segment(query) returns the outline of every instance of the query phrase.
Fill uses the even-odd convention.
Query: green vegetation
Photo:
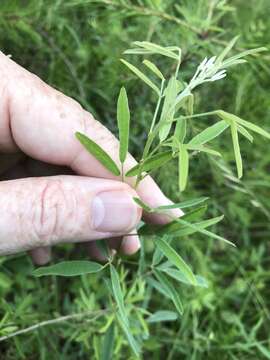
[[[187,95],[188,100],[174,130],[175,136],[168,141],[171,148],[147,158],[130,174],[140,179],[143,171],[156,170],[152,173],[165,191],[187,213],[184,217],[158,230],[164,236],[155,241],[156,227],[143,225],[140,230],[142,249],[136,257],[119,259],[102,267],[89,261],[71,246],[61,246],[56,249],[55,263],[77,259],[85,262],[73,261],[71,269],[66,262],[36,271],[36,275],[55,274],[68,276],[86,274],[75,277],[33,277],[33,266],[25,255],[1,258],[0,291],[0,348],[3,359],[89,359],[132,359],[141,350],[143,358],[164,359],[199,359],[219,357],[223,359],[270,359],[269,327],[270,323],[269,284],[269,175],[267,171],[269,142],[256,134],[270,137],[262,128],[269,131],[269,51],[247,57],[249,63],[228,69],[228,79],[212,82]],[[24,3],[17,1],[2,1],[0,23],[3,30],[0,35],[1,48],[18,62],[67,94],[75,98],[117,134],[117,118],[122,142],[119,157],[124,162],[128,145],[125,119],[129,119],[129,104],[132,126],[128,148],[140,160],[142,145],[148,142],[147,132],[155,132],[156,118],[153,114],[157,100],[162,95],[164,79],[179,71],[184,87],[193,76],[196,69],[203,59],[222,54],[216,59],[226,65],[225,50],[237,55],[245,50],[269,46],[268,0],[252,1],[237,0],[233,2],[209,0],[175,1],[146,0],[142,1],[102,1],[64,0],[46,2],[41,0]],[[98,147],[78,132],[77,138],[114,173],[121,173],[115,163]],[[169,81],[160,117],[173,120],[172,102],[178,85],[173,77]],[[177,184],[177,161],[169,161],[177,145],[180,167],[184,165]],[[167,122],[156,133],[161,141],[165,141],[170,131]],[[148,56],[141,66],[142,57],[134,54],[157,52],[161,55]],[[231,241],[236,244],[236,249],[217,239]],[[133,50],[123,52],[138,38]],[[116,106],[119,89],[124,85],[128,94],[122,89]],[[187,150],[192,151],[192,160],[188,162]],[[139,198],[134,200],[151,211]],[[210,140],[215,150],[204,145]],[[183,144],[186,133],[190,142]],[[242,61],[235,56],[230,61]],[[244,162],[243,178],[241,152]],[[195,210],[185,209],[196,205]],[[200,157],[193,156],[199,150]],[[148,42],[163,45],[158,47]],[[138,75],[145,84],[137,80]],[[165,163],[161,171],[157,168]],[[157,211],[168,210],[161,207]]]

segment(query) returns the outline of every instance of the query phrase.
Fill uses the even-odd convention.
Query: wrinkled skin
[[[28,250],[36,263],[44,264],[50,260],[52,245],[67,242],[83,242],[90,256],[97,259],[103,259],[96,245],[96,240],[106,238],[111,249],[115,249],[129,255],[137,251],[140,245],[135,229],[142,215],[141,209],[133,202],[132,197],[139,196],[152,207],[170,203],[150,176],[146,177],[140,184],[137,189],[133,191],[134,179],[130,179],[128,185],[122,182],[107,170],[83,148],[74,135],[77,130],[86,134],[103,148],[118,164],[118,141],[109,130],[96,120],[75,101],[49,86],[41,80],[18,65],[2,53],[0,53],[0,151],[1,155],[0,170],[1,177],[0,188],[0,201],[2,212],[0,220],[0,254],[4,255]],[[111,193],[105,227],[101,228],[96,227],[94,219],[101,213],[95,199],[105,193]],[[168,222],[169,217],[155,214],[143,215],[146,221],[162,224]],[[125,170],[137,164],[130,154],[125,164]],[[170,216],[181,216],[180,210],[172,210]]]

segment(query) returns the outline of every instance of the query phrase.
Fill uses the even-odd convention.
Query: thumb
[[[0,182],[0,204],[2,211],[0,222],[0,255],[4,255],[32,249],[38,247],[48,246],[64,242],[82,242],[124,235],[134,228],[140,220],[141,210],[132,199],[137,193],[126,184],[117,181],[75,176],[54,176],[50,177],[31,178]]]

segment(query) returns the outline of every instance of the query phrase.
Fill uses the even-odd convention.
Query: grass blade
[[[79,132],[75,132],[76,137],[89,153],[95,157],[103,166],[113,174],[117,176],[121,175],[120,174],[120,171],[117,166],[116,164],[108,154],[97,144],[85,135]]]
[[[136,67],[125,60],[123,59],[121,59],[121,62],[127,66],[133,73],[143,81],[150,87],[158,94],[158,96],[160,95],[160,91],[156,85],[143,73],[137,68]]]
[[[117,118],[119,133],[120,145],[119,154],[119,158],[121,163],[124,163],[125,160],[127,155],[128,149],[129,134],[130,118],[130,114],[128,102],[128,99],[126,91],[124,87],[122,87],[118,98],[117,107]]]
[[[166,242],[162,239],[157,237],[156,242],[156,243],[158,247],[164,254],[172,264],[176,266],[180,271],[184,273],[188,280],[194,285],[196,284],[196,280],[194,275],[191,269],[190,268],[177,252]]]
[[[73,260],[75,261],[64,261],[53,265],[41,267],[33,271],[33,275],[37,277],[44,276],[52,275],[68,277],[81,275],[85,274],[96,273],[100,271],[105,267],[95,262],[78,260],[79,261]]]

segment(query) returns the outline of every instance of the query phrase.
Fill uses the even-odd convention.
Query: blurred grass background
[[[149,127],[154,101],[149,90],[130,75],[118,60],[134,40],[148,40],[165,45],[177,45],[183,49],[182,78],[188,79],[204,56],[216,55],[236,35],[241,35],[237,45],[238,50],[262,46],[270,47],[270,0],[239,0],[229,1],[207,0],[133,0],[103,0],[98,1],[78,0],[30,0],[26,1],[2,0],[0,4],[0,45],[3,52],[11,54],[14,60],[66,94],[76,99],[98,119],[115,132],[115,105],[120,86],[125,84],[130,99],[132,115],[132,129],[131,148],[134,155],[139,155]],[[225,220],[214,230],[237,244],[237,249],[229,248],[197,234],[173,242],[183,256],[191,263],[194,270],[209,280],[209,288],[196,290],[184,286],[178,287],[186,307],[182,320],[149,325],[150,336],[144,328],[143,359],[270,359],[270,252],[269,232],[270,206],[269,143],[257,136],[253,145],[242,139],[241,144],[245,170],[243,181],[236,180],[230,139],[221,140],[215,146],[223,150],[224,158],[217,162],[204,155],[192,162],[190,183],[181,200],[210,195],[209,216],[225,213]],[[61,316],[89,312],[91,316],[75,317],[22,334],[0,343],[0,359],[93,359],[99,356],[112,315],[105,310],[108,300],[99,275],[65,280],[57,278],[36,279],[31,276],[32,264],[25,255],[12,258],[0,258],[0,336]],[[249,58],[249,64],[230,70],[227,79],[203,88],[196,95],[195,111],[203,112],[221,108],[270,130],[270,54],[266,52],[258,57]],[[126,295],[126,302],[132,306],[138,304],[152,312],[162,309],[173,309],[166,299],[146,284],[145,279],[136,277],[138,259],[146,261],[152,255],[152,242],[144,242],[143,254],[124,260],[123,274],[127,279],[126,284],[134,284],[134,288]],[[155,176],[167,196],[175,200],[180,199],[174,175],[176,168],[172,164]],[[115,330],[113,359],[128,359],[133,357],[118,326]],[[57,248],[55,259],[82,258],[85,254],[75,253],[68,245]],[[163,71],[170,73],[170,62],[156,59]],[[193,129],[206,127],[193,119]],[[138,317],[142,327],[146,324]]]

